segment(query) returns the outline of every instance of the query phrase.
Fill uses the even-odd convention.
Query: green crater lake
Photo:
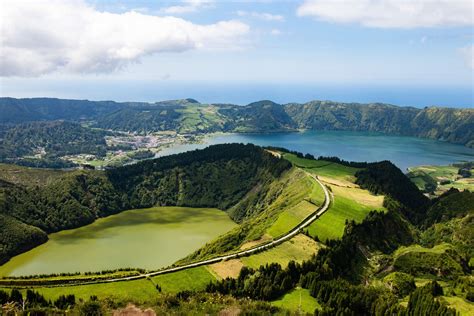
[[[40,274],[48,274],[66,272],[83,272],[132,267],[148,269],[156,269],[168,266],[198,249],[209,241],[237,226],[226,213],[218,209],[202,208],[167,207],[156,207],[148,209],[131,210],[100,219],[89,225],[79,228],[50,234],[48,242],[27,252],[13,258],[0,268],[0,276],[14,276]]]

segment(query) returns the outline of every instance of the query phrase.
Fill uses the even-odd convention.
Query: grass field
[[[452,245],[448,243],[443,243],[430,248],[426,248],[419,245],[403,246],[402,246],[395,251],[393,255],[394,257],[395,258],[408,253],[411,252],[421,252],[430,253],[441,254],[447,251],[447,250],[454,249]]]
[[[206,267],[199,267],[191,269],[177,272],[158,276],[151,278],[151,280],[147,279],[109,283],[103,283],[87,285],[52,287],[35,287],[34,290],[39,292],[48,299],[55,300],[61,295],[70,294],[74,294],[77,298],[88,299],[92,294],[102,299],[109,298],[119,301],[124,301],[136,303],[150,302],[160,294],[156,289],[155,285],[160,284],[163,293],[174,293],[185,290],[203,290],[209,282],[216,280]],[[10,289],[4,288],[3,290],[10,291]]]
[[[24,167],[10,164],[0,164],[0,179],[9,182],[16,184],[28,186],[45,185],[66,174],[68,171],[45,169]]]
[[[346,220],[354,220],[357,222],[361,222],[367,215],[371,211],[375,209],[380,210],[384,209],[381,205],[375,206],[376,205],[369,206],[356,202],[355,200],[344,197],[351,194],[350,191],[357,190],[357,194],[361,194],[360,189],[346,188],[338,188],[337,193],[334,193],[334,199],[328,211],[321,216],[318,220],[314,222],[308,227],[308,231],[312,237],[318,236],[319,240],[324,241],[327,239],[337,239],[342,237],[344,230]],[[370,194],[366,190],[366,194],[370,196]]]
[[[161,286],[163,292],[170,293],[175,293],[180,291],[189,290],[203,290],[211,281],[215,281],[216,277],[210,272],[207,267],[202,266],[190,269],[172,273],[157,276],[152,278],[153,283],[158,284]]]
[[[444,301],[449,304],[449,306],[456,309],[458,313],[462,316],[470,316],[474,315],[474,304],[469,302],[462,298],[454,296],[450,296],[450,297],[443,296],[440,300]]]
[[[314,212],[318,208],[315,205],[306,201],[301,201],[300,203],[293,207],[281,213],[276,221],[267,231],[268,234],[273,237],[278,237],[286,233],[290,230],[297,226],[304,218]]]
[[[284,154],[284,158],[290,161],[296,166],[303,168],[310,172],[314,173],[318,175],[332,178],[348,180],[355,180],[354,175],[359,169],[327,161],[321,160],[312,160],[308,159],[300,158],[292,154]]]
[[[271,302],[272,305],[282,308],[287,309],[293,312],[299,312],[313,314],[316,309],[321,309],[321,307],[315,298],[310,296],[309,290],[300,288],[297,288],[286,294],[278,300]]]
[[[152,300],[157,296],[158,292],[150,281],[145,279],[140,280],[98,284],[74,286],[49,287],[35,287],[34,290],[45,296],[45,298],[53,300],[57,299],[61,295],[72,294],[76,295],[76,299],[89,299],[90,295],[95,295],[101,299],[110,298],[116,300],[138,303],[147,302]]]
[[[438,195],[448,190],[452,187],[461,190],[474,190],[474,176],[467,178],[462,178],[458,173],[459,168],[454,166],[438,166],[428,165],[426,166],[422,166],[410,168],[409,169],[408,177],[418,186],[420,190],[425,190],[431,185],[437,186],[435,192]],[[474,168],[470,171],[474,174]]]
[[[355,174],[359,169],[321,160],[314,160],[299,158],[292,154],[286,154],[283,156],[295,165],[300,167],[307,171],[316,175],[331,189],[334,197],[333,202],[328,211],[308,227],[308,231],[312,237],[317,237],[322,241],[329,239],[336,239],[342,237],[344,230],[346,220],[354,220],[357,222],[361,222],[371,210],[384,210],[383,203],[383,196],[376,196],[365,190],[360,189],[354,184],[355,178]]]
[[[246,266],[257,268],[262,265],[273,262],[279,263],[282,267],[286,267],[289,262],[293,260],[297,262],[301,262],[308,259],[320,249],[320,245],[310,238],[302,234],[300,234],[289,240],[269,250],[246,257],[241,258],[242,263]]]
[[[298,199],[293,199],[288,202],[282,203],[284,211],[279,214],[277,220],[270,226],[266,232],[269,235],[275,238],[281,236],[295,227],[306,217],[315,211],[324,201],[324,192],[320,185],[311,177],[304,173],[293,189],[295,193],[294,196]]]
[[[220,126],[225,123],[223,119],[217,112],[218,108],[213,106],[203,107],[200,105],[193,106],[189,105],[184,108],[176,110],[182,114],[181,121],[181,125],[179,131],[181,133],[191,133],[201,131],[207,131],[215,127]]]

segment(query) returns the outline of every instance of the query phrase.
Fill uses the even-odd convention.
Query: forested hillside
[[[403,107],[379,103],[363,104],[326,101],[312,101],[304,104],[292,103],[282,105],[269,101],[261,101],[242,106],[227,104],[200,104],[195,100],[191,99],[146,103],[133,102],[119,103],[107,101],[66,100],[41,98],[27,99],[0,98],[0,123],[9,125],[24,122],[43,120],[52,120],[91,121],[98,127],[117,130],[144,133],[168,130],[173,130],[185,133],[203,133],[219,131],[230,132],[263,132],[290,131],[298,129],[368,131],[390,134],[431,138],[474,147],[474,110],[431,107],[422,109],[411,107]]]
[[[1,249],[3,258],[22,251],[25,247],[22,241],[32,234],[56,232],[60,230],[78,227],[91,223],[98,217],[102,217],[132,208],[142,208],[159,205],[206,207],[216,207],[226,211],[238,202],[240,198],[255,187],[264,187],[279,177],[282,172],[290,168],[289,162],[275,157],[261,148],[253,145],[230,144],[213,146],[203,149],[146,161],[132,165],[110,170],[106,172],[81,170],[57,173],[47,176],[48,171],[37,172],[33,169],[10,167],[17,170],[0,174],[0,213],[5,215],[4,221],[10,219],[22,225],[32,225],[35,230],[23,229],[24,236],[5,241],[7,245]],[[233,213],[236,221],[241,219],[237,213]],[[25,173],[24,177],[17,173]]]
[[[97,155],[101,156],[105,155],[107,148],[104,137],[108,133],[82,127],[80,124],[63,121],[49,121],[45,122],[35,122],[20,124],[8,129],[4,136],[0,145],[0,159],[5,159],[28,155],[32,156],[37,154],[49,158],[54,158],[66,155],[84,153]]]

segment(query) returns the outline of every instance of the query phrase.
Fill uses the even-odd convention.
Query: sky
[[[166,99],[193,97],[206,102],[229,102],[243,104],[260,99],[270,99],[280,102],[302,102],[314,99],[330,99],[338,101],[379,102],[418,106],[437,105],[474,107],[474,0],[375,0],[227,1],[197,0],[170,1],[30,0],[2,0],[0,6],[0,95],[16,97],[35,97],[39,96],[101,100],[156,101]]]

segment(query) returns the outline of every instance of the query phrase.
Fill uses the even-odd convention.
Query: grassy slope
[[[449,183],[445,184],[438,184],[435,194],[440,194],[448,190],[452,187],[461,190],[467,190],[474,191],[474,176],[467,178],[461,178],[458,174],[458,167],[450,166],[434,166],[430,165],[428,166],[421,166],[410,168],[409,169],[408,177],[417,185],[420,190],[425,190],[427,183],[431,182],[435,183],[444,180],[449,180]],[[474,175],[474,168],[471,170]]]
[[[299,234],[290,240],[266,251],[255,254],[241,259],[242,263],[246,266],[256,268],[267,263],[275,262],[278,263],[284,267],[286,267],[290,261],[303,262],[301,261],[307,260],[320,249],[321,245],[310,238],[302,234]]]
[[[441,300],[447,303],[453,308],[454,308],[458,311],[461,316],[469,316],[474,315],[474,304],[460,297],[452,296],[446,297],[448,296],[442,296]]]
[[[300,312],[312,314],[314,313],[315,309],[321,309],[321,307],[315,298],[311,297],[308,289],[297,288],[286,294],[278,300],[272,302],[271,304],[275,306],[287,309],[293,312]]]
[[[54,170],[50,169],[32,168],[24,167],[16,165],[0,163],[0,179],[14,184],[25,186],[40,186],[49,184],[55,180],[65,175],[68,171]]]
[[[359,189],[353,182],[355,179],[354,174],[359,169],[321,160],[311,160],[297,157],[292,154],[285,154],[284,157],[289,160],[295,165],[305,169],[307,171],[316,175],[321,178],[326,185],[330,187],[334,197],[333,203],[328,211],[319,219],[309,226],[308,231],[312,237],[316,236],[323,241],[327,239],[336,239],[342,237],[344,230],[346,220],[354,220],[357,222],[361,222],[371,210],[384,210],[382,205],[383,201],[383,196],[373,196],[369,191]]]
[[[221,130],[226,120],[218,112],[218,108],[214,106],[210,105],[204,106],[199,104],[197,105],[189,105],[177,110],[178,113],[181,113],[180,122],[179,133],[195,133],[213,131],[217,131]]]
[[[211,281],[215,281],[216,277],[209,271],[207,267],[197,267],[191,269],[157,276],[152,278],[153,283],[157,284],[161,287],[163,292],[168,293],[175,293],[186,290],[203,290]]]
[[[361,222],[373,208],[363,205],[339,195],[334,195],[334,201],[327,213],[323,214],[319,220],[311,224],[308,229],[311,236],[317,236],[319,240],[324,241],[327,239],[338,239],[342,237],[344,230],[346,220],[354,220],[357,222]]]

